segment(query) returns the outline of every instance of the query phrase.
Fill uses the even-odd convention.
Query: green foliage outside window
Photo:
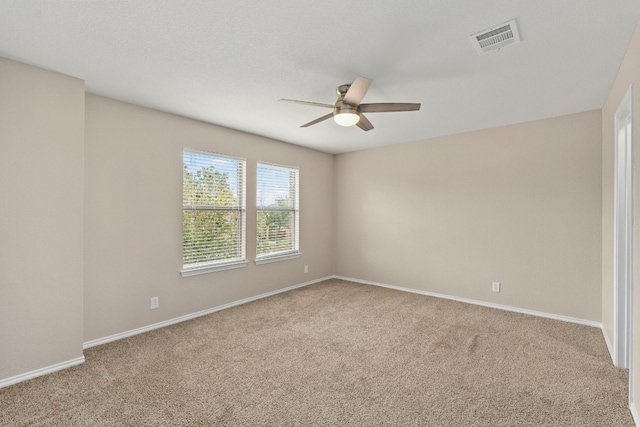
[[[257,212],[257,255],[294,250],[293,246],[294,240],[292,235],[293,229],[293,212],[290,210],[266,210]],[[273,208],[288,208],[290,204],[288,199],[280,199],[274,204]]]
[[[185,163],[183,170],[183,264],[188,265],[226,260],[241,257],[241,213],[240,204],[229,183],[229,173],[216,170],[215,166],[203,167],[195,171],[189,169]]]

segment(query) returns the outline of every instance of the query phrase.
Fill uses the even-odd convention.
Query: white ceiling
[[[325,0],[321,1],[267,0],[145,0],[125,1],[1,0],[0,5],[0,55],[83,79],[89,92],[331,153],[346,152],[601,108],[611,86],[632,33],[640,18],[640,0],[387,0]],[[420,112],[367,114],[376,129],[365,132],[356,127],[341,128],[329,120],[305,129],[298,126],[327,113],[326,109],[278,102],[281,97],[334,104],[336,86],[351,82],[358,75],[374,80],[363,102],[422,102]],[[523,42],[483,56],[477,54],[467,36],[516,17]]]

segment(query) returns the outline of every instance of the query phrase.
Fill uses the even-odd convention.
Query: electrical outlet
[[[501,290],[501,286],[499,282],[492,282],[492,291],[495,292],[500,292]]]
[[[157,309],[159,306],[159,297],[151,297],[150,300],[150,309]]]
[[[309,267],[310,266],[306,265],[304,267],[304,272],[306,275],[309,271]]]

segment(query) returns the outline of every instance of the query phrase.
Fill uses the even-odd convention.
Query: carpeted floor
[[[330,280],[175,325],[86,350],[85,364],[0,390],[0,425],[7,426],[368,426],[634,426],[627,405],[627,372],[613,367],[599,329],[338,280]]]

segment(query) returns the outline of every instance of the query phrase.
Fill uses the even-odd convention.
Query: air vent
[[[470,38],[478,54],[483,54],[491,51],[498,50],[505,46],[520,42],[520,38],[515,19],[472,35]]]

